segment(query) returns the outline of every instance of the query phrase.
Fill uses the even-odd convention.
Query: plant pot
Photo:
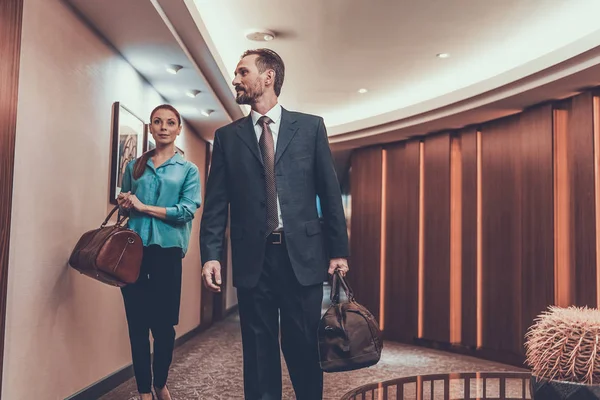
[[[561,381],[549,380],[541,378],[538,378],[532,375],[531,378],[531,392],[533,400],[591,400],[600,399],[600,385],[590,385]]]

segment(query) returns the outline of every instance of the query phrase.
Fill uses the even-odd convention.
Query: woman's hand
[[[122,210],[129,211],[133,209],[138,212],[147,214],[147,215],[164,220],[166,220],[166,208],[164,207],[150,206],[143,203],[138,199],[136,195],[127,192],[118,194],[117,201]]]
[[[118,205],[124,210],[130,210],[134,206],[133,205],[130,198],[132,196],[130,192],[126,192],[124,193],[120,193],[117,198]]]
[[[128,200],[131,204],[133,209],[134,209],[139,212],[146,212],[146,205],[141,202],[137,197],[136,195],[132,194],[128,195]]]

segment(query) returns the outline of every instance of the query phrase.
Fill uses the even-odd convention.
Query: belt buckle
[[[280,232],[274,232],[271,234],[276,235],[278,235],[278,241],[272,241],[272,245],[273,244],[277,245],[282,244],[282,233]]]

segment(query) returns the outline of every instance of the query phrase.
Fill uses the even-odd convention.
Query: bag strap
[[[101,228],[104,228],[115,212],[120,209],[119,205],[116,205],[111,211],[101,225]],[[118,216],[117,221],[115,226],[121,226],[123,222],[127,219],[127,217],[122,215],[119,212]]]
[[[340,285],[345,292],[349,302],[354,301],[354,296],[353,291],[350,286],[346,279],[336,270],[333,275],[332,288],[330,296],[330,300],[334,305],[339,303],[339,297]]]

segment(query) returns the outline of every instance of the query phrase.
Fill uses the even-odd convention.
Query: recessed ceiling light
[[[194,98],[202,91],[198,90],[191,90],[187,92],[186,91],[186,95],[191,98]]]
[[[367,93],[368,91],[367,89],[363,88],[362,88],[358,90],[358,93],[363,94]]]
[[[179,65],[174,65],[175,64],[171,65],[167,65],[166,67],[166,71],[169,73],[173,74],[177,74],[179,70],[181,70],[183,67]]]
[[[450,54],[448,53],[440,53],[436,55],[439,58],[449,58],[450,56]]]
[[[209,110],[201,110],[201,114],[206,117],[208,117],[215,111],[213,110],[207,109]]]
[[[246,38],[253,41],[271,41],[275,39],[276,35],[272,31],[266,30],[252,30],[246,33]]]

